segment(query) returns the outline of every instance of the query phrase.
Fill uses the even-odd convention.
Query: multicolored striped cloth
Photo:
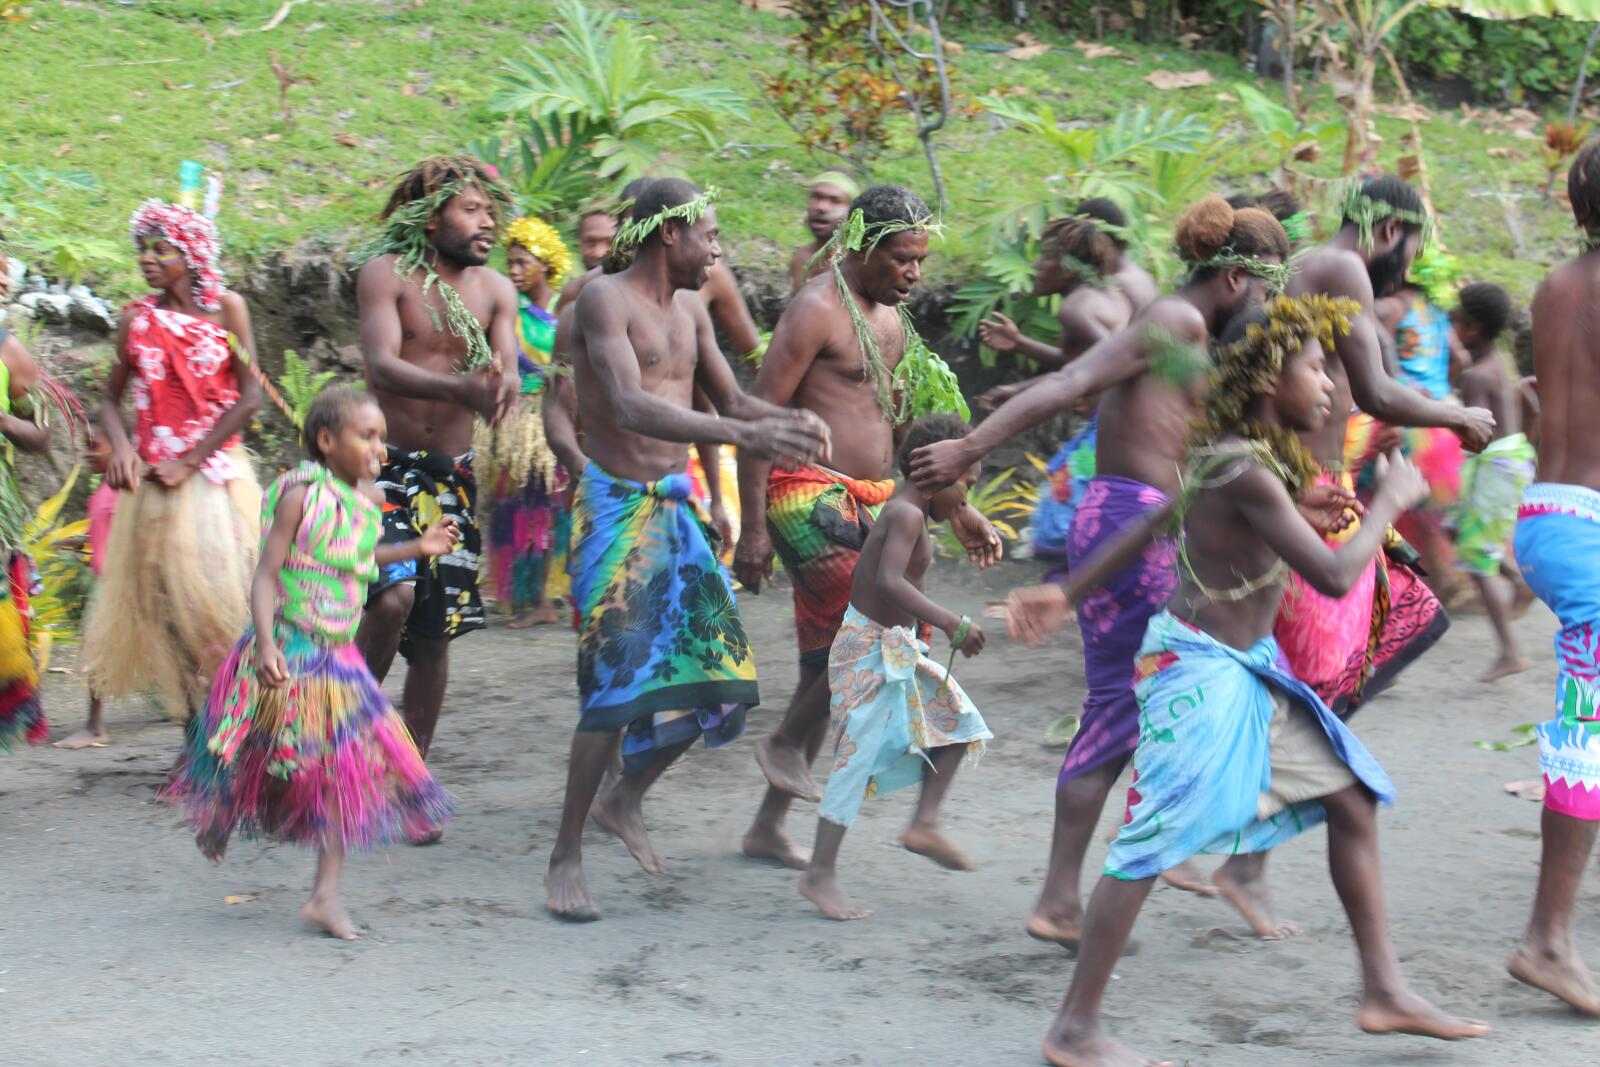
[[[768,481],[766,521],[773,546],[792,582],[798,643],[801,664],[826,664],[830,648],[848,608],[855,565],[875,518],[894,490],[894,481],[853,479],[822,467],[804,466],[785,471],[774,466]]]
[[[352,642],[360,623],[367,585],[379,577],[374,552],[381,530],[380,508],[350,485],[333,476],[326,466],[308,460],[278,478],[264,494],[262,509],[262,552],[277,510],[285,494],[295,487],[305,486],[304,515],[279,574],[280,618],[327,641]]]

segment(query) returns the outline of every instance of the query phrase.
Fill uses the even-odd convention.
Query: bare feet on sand
[[[1170,1062],[1153,1060],[1115,1041],[1099,1029],[1085,1032],[1075,1032],[1053,1027],[1041,1050],[1046,1061],[1056,1067],[1171,1067]]]
[[[935,827],[911,825],[902,836],[902,844],[908,851],[927,857],[946,869],[961,871],[975,871],[976,867],[954,843]]]
[[[601,912],[587,887],[580,860],[557,860],[553,858],[547,872],[545,880],[547,891],[547,908],[557,919],[577,923],[593,922],[601,918]]]
[[[104,730],[92,731],[87,726],[62,739],[51,744],[52,748],[67,750],[74,750],[106,747],[109,742],[108,732]]]
[[[547,602],[535,609],[522,613],[512,620],[507,626],[511,629],[522,629],[558,623],[561,619],[559,610],[554,604]]]
[[[613,788],[595,802],[591,810],[591,818],[605,830],[619,837],[645,872],[653,875],[665,872],[665,863],[653,847],[646,830],[639,803],[618,799],[618,790]]]
[[[1369,995],[1364,998],[1357,1015],[1358,1026],[1365,1032],[1374,1034],[1399,1033],[1449,1040],[1457,1040],[1480,1037],[1490,1033],[1490,1028],[1486,1023],[1449,1016],[1415,993],[1406,990],[1394,995]]]
[[[787,745],[774,743],[770,736],[759,741],[755,749],[755,759],[772,787],[791,796],[812,802],[820,802],[821,794],[811,774],[802,750]]]
[[[1508,971],[1517,980],[1554,995],[1584,1014],[1600,1016],[1600,987],[1584,964],[1571,949],[1555,950],[1524,943],[1508,963]]]
[[[1267,940],[1287,939],[1302,931],[1298,923],[1277,918],[1273,913],[1269,896],[1264,879],[1258,878],[1245,879],[1237,876],[1225,865],[1212,874],[1212,880],[1221,894],[1238,910],[1258,936]]]
[[[1162,877],[1164,881],[1178,889],[1204,896],[1215,896],[1218,892],[1217,887],[1206,880],[1192,861],[1185,861],[1177,866],[1163,872]]]
[[[745,855],[752,858],[773,861],[791,869],[803,871],[810,862],[811,850],[799,846],[781,829],[769,827],[753,827],[743,839],[742,850]]]
[[[1029,936],[1037,940],[1054,942],[1066,948],[1077,951],[1081,939],[1082,907],[1074,910],[1073,916],[1069,918],[1060,918],[1048,915],[1037,909],[1030,913],[1025,922],[1025,929]]]
[[[357,940],[357,932],[338,898],[324,898],[313,895],[302,907],[302,916],[307,922],[319,927],[330,936],[347,941]]]
[[[1488,683],[1506,677],[1526,671],[1531,667],[1531,662],[1518,656],[1502,656],[1493,664],[1489,670],[1478,679],[1480,683]]]
[[[799,884],[799,892],[814,904],[825,917],[833,920],[844,921],[864,919],[871,915],[871,911],[858,906],[842,891],[834,874],[820,874],[808,870],[802,877]]]

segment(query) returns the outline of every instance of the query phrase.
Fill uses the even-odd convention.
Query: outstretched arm
[[[1281,481],[1265,468],[1254,466],[1227,486],[1243,516],[1280,558],[1316,591],[1328,597],[1340,597],[1349,592],[1382,545],[1389,525],[1406,510],[1427,497],[1428,485],[1419,472],[1397,451],[1390,456],[1377,458],[1377,488],[1366,518],[1353,538],[1334,549],[1327,545],[1300,512]]]
[[[1455,432],[1470,450],[1479,451],[1489,442],[1493,427],[1493,416],[1485,409],[1456,407],[1436,400],[1399,382],[1386,371],[1380,336],[1380,322],[1376,315],[1370,278],[1353,263],[1341,263],[1331,271],[1323,289],[1331,295],[1353,297],[1363,309],[1353,318],[1349,334],[1336,338],[1336,350],[1347,376],[1355,403],[1363,411],[1394,426],[1443,427]]]
[[[1005,403],[963,439],[941,442],[919,449],[912,457],[912,480],[925,491],[933,491],[956,480],[964,471],[998,445],[1072,407],[1082,396],[1097,393],[1143,373],[1149,365],[1144,333],[1148,327],[1163,330],[1177,339],[1203,345],[1207,335],[1201,315],[1189,304],[1168,299],[1151,305],[1144,315],[1129,327],[1109,336],[1080,357]]]
[[[361,345],[368,384],[376,390],[398,396],[434,400],[443,399],[471,409],[488,419],[495,417],[499,400],[498,389],[487,372],[480,370],[464,374],[435,372],[402,360],[399,355],[404,335],[398,303],[405,280],[396,275],[387,256],[367,262],[357,274],[357,296]],[[510,349],[513,354],[510,366],[515,367],[515,343],[513,338]],[[498,354],[502,342],[491,344]]]

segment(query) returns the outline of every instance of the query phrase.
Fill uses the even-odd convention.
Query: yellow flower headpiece
[[[570,271],[573,263],[571,254],[555,229],[541,219],[531,216],[525,216],[513,220],[506,229],[504,240],[507,247],[518,245],[543,262],[549,274],[549,284],[554,288],[560,288],[562,281]]]

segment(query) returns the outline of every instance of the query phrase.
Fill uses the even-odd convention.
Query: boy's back
[[[1494,437],[1498,439],[1521,432],[1522,412],[1516,382],[1506,368],[1507,359],[1497,346],[1478,357],[1457,379],[1457,390],[1466,406],[1486,408],[1492,412],[1495,422]]]
[[[1554,270],[1538,288],[1532,304],[1534,363],[1539,384],[1540,412],[1539,476],[1542,481],[1580,485],[1600,490],[1600,434],[1594,433],[1594,415],[1600,411],[1600,255],[1589,253]]]

